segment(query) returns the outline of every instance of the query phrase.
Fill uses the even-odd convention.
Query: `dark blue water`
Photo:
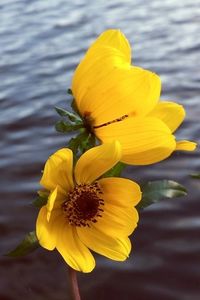
[[[162,98],[176,101],[184,105],[187,111],[186,120],[177,133],[177,137],[199,141],[200,89],[200,0],[171,0],[162,1],[154,0],[96,1],[76,0],[72,1],[60,0],[43,1],[35,0],[0,0],[0,129],[1,133],[0,144],[0,185],[1,195],[0,214],[1,255],[13,248],[26,233],[34,228],[37,211],[30,205],[39,187],[40,172],[47,157],[66,142],[66,138],[56,133],[53,127],[57,117],[53,109],[54,105],[69,106],[66,91],[70,84],[73,71],[91,42],[104,30],[110,28],[120,28],[127,36],[133,48],[133,60],[135,64],[156,72],[161,76],[163,87]],[[149,179],[169,178],[184,183],[190,193],[187,198],[167,200],[149,208],[141,214],[139,227],[132,237],[133,249],[130,258],[124,263],[119,263],[97,256],[97,268],[89,275],[79,274],[80,287],[83,299],[150,300],[200,300],[200,182],[190,178],[189,174],[200,170],[199,150],[192,154],[176,153],[169,159],[154,166],[144,167],[129,167],[124,175],[141,183]],[[38,300],[46,299],[51,300],[69,299],[69,290],[67,284],[67,271],[61,257],[55,252],[50,252],[40,249],[32,255],[16,260],[1,257],[0,272],[0,300],[19,300],[23,299]]]

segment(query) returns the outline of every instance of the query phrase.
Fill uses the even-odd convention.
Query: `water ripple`
[[[2,254],[14,247],[27,231],[33,230],[37,212],[31,205],[39,186],[40,172],[47,157],[66,143],[66,137],[56,133],[52,125],[58,120],[52,108],[56,105],[69,107],[69,98],[65,91],[70,87],[73,71],[87,48],[100,32],[108,28],[120,28],[128,37],[133,47],[133,63],[160,73],[163,86],[162,98],[176,101],[184,105],[187,111],[186,121],[177,133],[177,137],[200,141],[199,137],[200,47],[200,32],[199,28],[200,12],[200,2],[189,0],[180,1],[176,0],[133,1],[129,0],[93,1],[76,0],[72,2],[63,0],[49,1],[1,0],[0,7],[1,18],[0,35],[1,44],[0,51],[0,107],[1,111],[0,170],[2,177],[0,185],[1,193],[1,207],[0,226]],[[199,233],[200,225],[199,216],[200,206],[199,197],[200,187],[199,182],[191,179],[189,174],[200,171],[199,151],[189,154],[177,153],[171,158],[157,165],[142,167],[128,167],[124,175],[139,182],[156,179],[167,178],[179,181],[186,185],[190,195],[183,199],[166,200],[149,208],[140,214],[140,225],[132,237],[133,251],[128,261],[122,264],[110,261],[97,256],[97,268],[92,274],[79,278],[84,299],[103,299],[128,300],[132,299],[143,300],[198,300],[200,291],[199,252],[200,248]],[[65,280],[64,265],[58,254],[40,250],[34,254],[15,261],[3,257],[1,264],[0,300],[36,299],[64,299],[68,293]],[[56,270],[56,283],[52,274],[52,270]]]

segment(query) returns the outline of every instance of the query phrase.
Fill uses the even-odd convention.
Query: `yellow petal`
[[[122,157],[121,161],[129,164],[142,165],[152,164],[153,163],[158,162],[166,158],[175,150],[176,144],[174,137],[168,127],[160,120],[156,118],[150,117],[143,118],[141,117],[131,117],[123,120],[95,130],[96,135],[101,141],[106,143],[113,140],[113,139],[117,139],[121,144],[122,148]]]
[[[76,228],[71,226],[66,223],[64,225],[58,229],[59,231],[56,247],[59,252],[62,256],[66,263],[74,269],[78,271],[81,271],[85,273],[91,272],[94,269],[95,265],[95,261],[91,253],[87,247],[82,243],[77,234],[76,229]]]
[[[95,126],[114,120],[130,113],[137,115],[145,115],[153,109],[159,99],[161,86],[160,78],[156,74],[138,67],[132,67],[120,49],[117,49],[105,44],[98,47],[99,44],[90,50],[88,52],[85,57],[76,69],[72,82],[72,89],[78,109],[82,116],[90,116]]]
[[[71,150],[66,148],[64,148],[59,150],[52,155],[50,157],[47,161],[45,165],[43,175],[40,184],[46,188],[48,190],[52,191],[58,186],[59,186],[63,193],[67,193],[73,186],[72,172],[73,162],[73,154]]]
[[[76,181],[78,184],[85,183],[91,183],[94,181],[110,169],[120,160],[121,156],[121,147],[118,141],[112,141],[112,142],[101,145],[93,148],[84,153],[77,162],[76,166],[75,167],[75,177]]]
[[[136,206],[141,199],[141,191],[139,185],[131,180],[122,178],[113,178],[111,177],[107,178],[103,178],[97,181],[99,183],[103,193],[103,197],[106,203],[109,203],[115,205],[119,207],[131,207]]]
[[[194,151],[196,149],[197,145],[197,143],[188,141],[186,140],[181,140],[183,141],[178,141],[176,144],[176,150],[192,151]]]
[[[59,192],[58,187],[56,187],[53,192],[51,192],[48,198],[47,205],[46,204],[47,212],[47,221],[49,221],[51,216],[51,213],[53,209],[61,208],[62,203],[66,200],[66,196],[63,194]]]
[[[109,29],[101,34],[96,40],[90,47],[88,51],[89,52],[94,51],[96,47],[100,47],[105,46],[113,48],[115,48],[119,51],[124,54],[125,57],[130,64],[131,60],[131,48],[129,43],[127,39],[123,33],[119,30],[113,29]]]
[[[57,188],[55,188],[53,192],[49,195],[48,200],[46,207],[47,209],[47,221],[49,221],[51,214],[52,209],[53,209],[57,194]]]
[[[88,71],[92,67],[94,62],[97,64],[102,55],[104,56],[104,68],[106,64],[109,69],[113,70],[113,63],[122,62],[126,61],[129,65],[131,61],[130,50],[131,52],[130,46],[127,40],[123,34],[119,31],[115,30],[108,30],[99,36],[95,42],[91,46],[87,52],[84,58],[78,66],[75,71],[74,76],[72,82],[72,88],[73,94],[76,98],[77,106],[79,107],[82,96],[80,95],[84,94],[87,89],[87,86],[84,86],[84,83],[92,83],[94,79],[92,75],[89,79],[88,77]],[[106,74],[105,70],[101,67],[101,74],[95,74],[101,76]],[[100,52],[98,51],[99,47],[101,50]],[[87,77],[84,76],[87,72]],[[99,55],[97,55],[97,50],[98,52]]]
[[[125,237],[124,238],[112,237],[92,226],[92,227],[88,228],[82,227],[77,228],[78,235],[84,244],[89,248],[97,253],[98,253],[113,260],[119,261],[123,261],[128,257],[131,250],[131,244],[129,239]]]
[[[55,248],[57,235],[56,225],[62,218],[61,210],[54,210],[50,219],[48,223],[47,218],[47,214],[48,212],[46,206],[44,206],[40,209],[36,223],[36,234],[40,244],[42,247],[48,250],[52,250]]]
[[[129,208],[131,207],[122,208],[116,205],[114,205],[110,204],[111,201],[108,203],[105,201],[109,199],[107,197],[106,200],[103,195],[103,199],[105,199],[102,216],[97,218],[97,222],[94,226],[103,232],[111,236],[123,237],[131,235],[134,230],[137,226],[138,221],[139,219],[137,211],[134,207]]]
[[[173,132],[179,127],[183,120],[185,116],[185,111],[183,107],[183,106],[173,102],[161,101],[163,102],[159,102],[154,109],[150,112],[149,116],[158,118],[160,119],[170,128],[171,132]]]

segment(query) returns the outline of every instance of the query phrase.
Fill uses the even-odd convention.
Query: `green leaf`
[[[73,152],[75,156],[78,152],[82,139],[85,138],[85,130],[79,134],[74,138],[71,138],[68,144],[68,148],[70,148]]]
[[[46,205],[46,204],[48,200],[49,192],[45,191],[39,191],[38,194],[38,196],[32,203],[35,207],[40,208],[45,205]]]
[[[121,162],[118,162],[115,166],[104,174],[103,177],[120,177],[121,173],[126,166],[127,165]]]
[[[29,232],[17,247],[13,250],[7,254],[6,255],[6,256],[13,257],[19,257],[24,256],[32,252],[38,248],[39,247],[39,243],[35,233],[34,231],[30,232]]]
[[[200,173],[194,173],[190,175],[192,178],[196,179],[200,179]]]
[[[78,138],[82,133],[75,138],[71,138],[68,144],[68,149],[69,147],[72,151],[74,155],[76,155],[78,151],[79,145],[79,138]]]
[[[62,120],[60,121],[58,121],[55,126],[56,130],[59,132],[63,133],[67,133],[73,131],[75,131],[81,128],[83,128],[83,124],[72,124]]]
[[[68,144],[68,147],[73,151],[74,155],[77,155],[79,151],[82,153],[83,153],[87,150],[95,146],[95,142],[96,142],[95,136],[90,133],[89,133],[85,130],[84,129],[81,133],[74,138],[71,139]]]
[[[150,205],[158,202],[166,198],[172,198],[181,197],[187,195],[187,191],[185,187],[174,181],[168,180],[157,180],[159,181],[155,181],[149,182],[142,187],[142,199],[137,206],[137,209],[142,209],[149,206]]]
[[[64,109],[57,107],[55,107],[56,112],[61,116],[64,117],[68,117],[70,121],[75,122],[77,124],[82,124],[82,122],[79,116],[76,115]]]

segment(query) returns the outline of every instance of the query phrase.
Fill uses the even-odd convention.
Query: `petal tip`
[[[198,145],[196,142],[186,141],[188,140],[181,140],[183,141],[178,141],[176,144],[176,150],[189,151],[194,151]]]

